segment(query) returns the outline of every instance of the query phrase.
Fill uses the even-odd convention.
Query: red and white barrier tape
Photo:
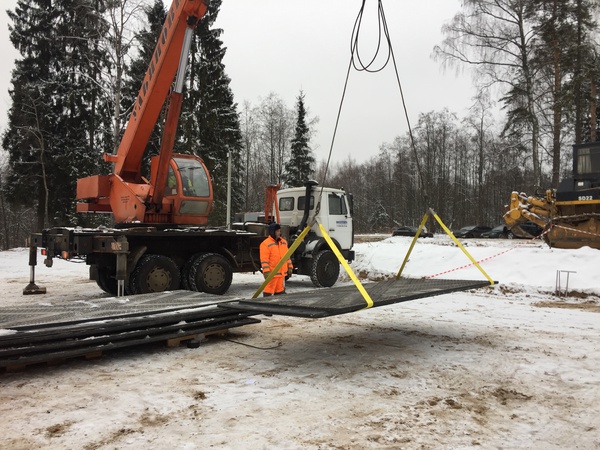
[[[561,228],[570,231],[579,233],[586,234],[598,237],[600,237],[600,234],[574,228],[566,227],[567,226],[553,224],[550,228],[554,227],[559,228]]]
[[[548,229],[538,236],[531,239],[525,241],[506,250],[491,256],[482,259],[476,262],[478,264],[487,261],[502,255],[511,251],[518,248],[528,244],[536,239],[540,239],[550,231],[552,227],[552,224]],[[429,279],[449,273],[471,267],[475,265],[475,263],[465,264],[465,265],[432,275],[423,277],[425,279]]]

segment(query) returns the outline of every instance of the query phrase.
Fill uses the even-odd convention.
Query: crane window
[[[175,174],[172,168],[173,167],[169,167],[168,175],[167,179],[167,183],[164,195],[169,196],[173,195],[177,195],[177,184]]]
[[[210,194],[210,188],[208,178],[205,167],[197,160],[184,158],[175,158],[175,161],[179,169],[182,183],[183,194],[186,196],[197,197],[208,197]]]
[[[303,211],[305,208],[305,196],[300,196],[298,199],[298,204],[297,209],[301,211]],[[310,198],[310,208],[308,209],[313,210],[314,208],[314,196],[311,195]]]
[[[577,157],[577,173],[581,175],[582,174],[600,173],[600,147],[593,147],[591,148],[582,148],[578,150]]]
[[[279,199],[279,210],[282,211],[293,211],[294,209],[294,197],[283,197]]]
[[[344,200],[344,196],[335,194],[328,194],[329,206],[329,215],[347,215],[347,210],[346,205]]]

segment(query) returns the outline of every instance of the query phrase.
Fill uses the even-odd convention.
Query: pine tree
[[[230,79],[225,73],[223,59],[226,51],[220,38],[223,29],[213,28],[222,0],[212,0],[206,14],[200,21],[195,30],[196,38],[192,45],[189,72],[189,85],[184,101],[180,127],[182,137],[176,149],[183,153],[193,153],[203,158],[212,176],[214,192],[214,203],[215,209],[210,218],[211,224],[223,224],[225,220],[227,181],[227,167],[228,155],[232,154],[233,174],[238,174],[232,181],[232,211],[238,210],[242,206],[241,169],[241,156],[242,142],[239,119],[230,85]]]
[[[73,224],[76,179],[97,171],[98,154],[106,113],[105,104],[100,97],[99,82],[100,72],[105,60],[97,44],[103,32],[102,5],[101,0],[19,0],[15,11],[8,11],[13,24],[11,28],[11,41],[23,56],[16,62],[13,74],[11,96],[13,102],[9,114],[9,123],[3,138],[3,145],[9,154],[9,180],[6,191],[7,199],[12,203],[37,207],[37,230],[52,223]]]
[[[547,117],[545,121],[552,137],[552,146],[549,151],[552,157],[552,187],[556,188],[560,180],[561,145],[565,127],[565,120],[573,109],[575,116],[575,142],[581,143],[582,132],[581,127],[581,109],[583,97],[581,87],[589,76],[589,64],[582,63],[583,55],[589,56],[594,53],[588,37],[592,23],[591,4],[586,1],[560,0],[533,0],[530,5],[530,15],[540,38],[535,46],[533,62],[540,73],[539,82],[539,89],[548,100],[548,112],[542,111]]]
[[[59,59],[54,61],[54,79],[55,87],[52,93],[53,100],[58,116],[54,134],[55,144],[53,155],[56,169],[53,173],[52,192],[50,208],[54,213],[52,220],[55,224],[87,224],[92,215],[75,215],[75,196],[77,179],[98,173],[102,161],[100,156],[106,149],[103,140],[103,133],[110,128],[110,114],[107,102],[100,87],[100,77],[107,64],[107,58],[100,44],[108,27],[102,15],[104,8],[103,2],[98,0],[56,0],[53,6],[61,11],[55,27],[57,36],[57,43],[62,51]]]
[[[12,104],[8,114],[8,126],[3,136],[3,148],[9,152],[9,171],[5,185],[6,198],[11,203],[20,205],[37,207],[37,226],[40,230],[47,222],[48,180],[45,173],[46,153],[51,135],[51,107],[44,99],[49,88],[45,82],[50,76],[54,49],[48,37],[52,34],[52,25],[56,18],[56,14],[49,1],[32,1],[20,0],[14,11],[8,11],[8,16],[13,23],[10,28],[12,45],[20,51],[22,59],[16,61],[12,79],[12,88],[10,92]],[[35,199],[40,199],[36,204]]]
[[[301,91],[297,99],[297,117],[294,137],[291,143],[291,158],[285,165],[284,181],[288,187],[302,186],[306,180],[310,179],[314,172],[315,159],[312,154],[309,144],[309,135],[310,131],[306,122],[306,112],[304,104],[305,94]]]

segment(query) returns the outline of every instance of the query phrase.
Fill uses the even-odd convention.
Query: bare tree
[[[259,137],[259,146],[263,161],[268,170],[268,183],[281,183],[283,178],[285,160],[289,158],[291,137],[293,136],[293,111],[288,108],[283,101],[277,94],[271,93],[267,98],[262,101],[258,111],[258,118],[260,130]]]
[[[477,172],[477,185],[476,189],[477,201],[480,206],[477,210],[477,222],[482,224],[484,219],[483,214],[484,208],[480,207],[485,201],[488,194],[485,190],[484,175],[486,173],[485,166],[486,159],[489,161],[487,149],[491,147],[489,142],[492,140],[491,131],[493,121],[490,113],[491,103],[489,97],[481,91],[476,98],[474,104],[470,109],[470,114],[465,120],[465,124],[471,136],[471,140],[474,145],[474,152],[477,156],[476,162]]]
[[[464,0],[463,11],[455,15],[451,22],[442,28],[445,38],[441,45],[434,47],[434,58],[446,65],[466,64],[475,68],[476,77],[479,81],[478,88],[483,90],[495,85],[501,86],[505,91],[503,101],[508,110],[508,120],[504,132],[516,134],[523,138],[528,135],[530,140],[534,183],[539,186],[541,179],[541,170],[539,148],[540,130],[538,120],[536,82],[537,73],[532,63],[532,52],[538,36],[536,31],[527,19],[529,0]]]
[[[144,7],[150,4],[150,0],[109,0],[107,10],[108,20],[110,25],[108,34],[105,41],[109,51],[111,71],[107,76],[107,84],[110,88],[113,106],[113,153],[116,153],[120,139],[120,134],[123,128],[125,119],[131,111],[121,111],[122,93],[127,66],[131,56],[132,48],[140,23]]]

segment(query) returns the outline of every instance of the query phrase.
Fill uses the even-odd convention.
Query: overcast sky
[[[325,159],[329,150],[350,56],[351,31],[361,4],[361,0],[223,0],[217,25],[224,30],[222,38],[227,49],[225,64],[236,102],[241,105],[246,101],[256,106],[272,92],[278,94],[292,108],[302,88],[310,116],[319,118],[312,145],[318,159]],[[415,125],[420,113],[441,110],[445,107],[461,116],[465,114],[474,94],[469,73],[443,72],[439,64],[431,59],[432,48],[442,40],[441,27],[460,9],[460,0],[386,0],[384,7],[411,123]],[[349,156],[361,163],[377,153],[380,145],[404,134],[407,128],[392,64],[379,74],[351,73],[333,152],[333,161],[343,161]],[[8,40],[6,9],[14,10],[17,0],[3,0],[0,27],[0,48],[5,62],[0,68],[0,129],[6,127],[6,113],[11,104],[8,92],[13,61],[18,55]],[[371,58],[377,35],[376,0],[368,0],[363,23],[361,52],[366,60]]]

